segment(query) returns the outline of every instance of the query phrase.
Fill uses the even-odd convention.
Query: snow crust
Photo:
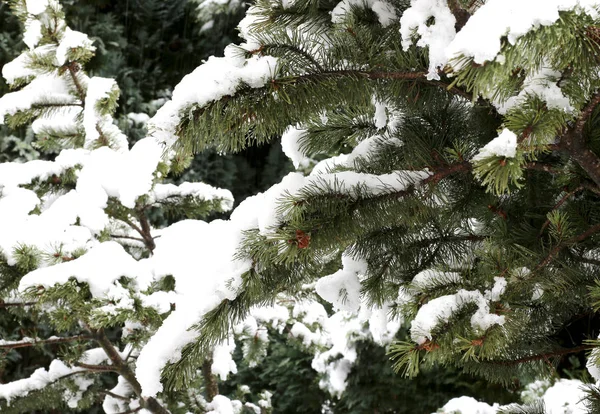
[[[69,53],[71,49],[83,48],[87,49],[91,51],[95,51],[95,47],[93,46],[91,41],[86,34],[76,31],[72,30],[67,27],[61,40],[56,50],[56,57],[58,65],[63,65],[66,61]]]
[[[95,147],[101,133],[112,142],[111,147],[119,151],[125,151],[128,147],[127,137],[113,124],[112,116],[101,112],[101,101],[108,98],[110,94],[119,90],[115,80],[111,78],[91,77],[88,82],[85,101],[85,105],[83,123],[86,135],[85,146],[90,149]]]
[[[439,80],[438,69],[443,67],[447,62],[447,57],[446,50],[454,39],[456,35],[455,26],[456,20],[449,8],[446,0],[411,0],[411,6],[405,11],[400,19],[402,42],[405,51],[413,44],[413,34],[416,34],[419,38],[416,45],[420,47],[429,47],[429,72],[426,78],[430,80],[434,79]],[[436,21],[432,24],[428,24],[428,20],[432,18]]]
[[[302,150],[300,142],[306,135],[306,130],[291,126],[286,129],[281,138],[281,143],[283,151],[287,157],[291,160],[295,168],[306,167],[310,164],[310,160]]]
[[[559,17],[559,11],[578,9],[595,18],[598,16],[597,8],[598,4],[597,0],[530,0],[526,2],[518,0],[489,0],[478,9],[456,36],[446,49],[446,57],[451,60],[461,55],[468,57],[472,57],[475,63],[482,64],[486,61],[493,61],[501,50],[501,38],[505,36],[511,44],[515,44],[520,37],[540,26],[547,26],[556,22]]]
[[[269,56],[260,57],[256,56],[246,60],[237,52],[230,47],[226,52],[225,57],[219,58],[212,56],[203,64],[187,75],[183,79],[174,89],[172,99],[159,109],[155,116],[149,122],[149,129],[157,140],[164,143],[169,147],[173,145],[176,140],[175,130],[182,119],[182,111],[192,106],[202,107],[227,95],[234,95],[238,88],[245,85],[255,88],[264,86],[268,79],[276,72],[277,60]],[[203,88],[198,88],[197,84],[202,84]]]
[[[84,373],[86,370],[80,367],[69,367],[63,361],[57,360],[53,360],[47,369],[43,368],[38,368],[30,377],[0,385],[0,398],[6,400],[9,405],[11,400],[18,397],[24,397],[30,392],[42,389],[54,382],[64,377],[69,376],[75,373]],[[109,359],[101,348],[97,348],[84,352],[81,361],[86,363],[98,365]],[[80,388],[79,390],[81,394],[92,383],[88,381],[79,382]],[[72,407],[73,402],[77,400],[77,395],[74,395],[69,401]]]
[[[338,24],[343,23],[348,13],[354,7],[358,6],[371,8],[378,18],[380,24],[384,27],[389,26],[393,21],[397,20],[397,16],[393,7],[388,1],[376,0],[341,0],[331,12],[332,22]]]
[[[464,289],[459,290],[456,294],[445,295],[431,300],[421,307],[411,323],[411,339],[419,345],[433,339],[432,331],[438,326],[448,322],[450,318],[468,304],[473,304],[477,305],[477,310],[472,316],[470,321],[471,325],[476,332],[483,333],[493,325],[502,325],[505,321],[505,316],[490,313],[490,302],[497,302],[506,289],[507,283],[505,279],[497,277],[493,287],[482,294],[480,291],[468,291]]]
[[[517,137],[515,133],[505,128],[498,137],[495,138],[483,147],[476,156],[472,157],[474,162],[483,160],[489,157],[496,156],[509,158],[513,158],[516,156],[517,142]]]

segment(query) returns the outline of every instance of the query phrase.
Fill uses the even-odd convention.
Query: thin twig
[[[67,337],[41,340],[35,338],[30,341],[26,342],[17,342],[5,344],[0,344],[0,349],[15,349],[20,348],[31,347],[42,344],[47,345],[51,345],[69,342],[81,340],[87,340],[92,339],[88,336],[82,335]]]

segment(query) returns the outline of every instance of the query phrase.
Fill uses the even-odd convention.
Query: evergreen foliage
[[[0,99],[0,120],[33,144],[45,161],[2,164],[0,204],[6,231],[0,238],[1,306],[41,330],[30,337],[13,330],[0,346],[9,349],[69,344],[50,354],[52,362],[20,381],[0,385],[1,408],[11,413],[38,410],[41,397],[54,409],[93,410],[101,394],[104,412],[270,412],[291,402],[270,394],[280,386],[270,378],[293,363],[306,373],[309,353],[319,378],[306,377],[306,387],[325,399],[319,409],[341,412],[395,411],[393,384],[409,395],[416,385],[445,382],[436,370],[447,369],[458,392],[469,394],[453,374],[460,371],[512,389],[528,383],[547,389],[534,379],[567,373],[566,356],[586,362],[589,373],[598,381],[599,287],[597,281],[600,177],[598,41],[599,9],[593,1],[546,3],[542,21],[523,4],[514,25],[501,1],[425,0],[404,1],[256,0],[239,26],[244,44],[226,46],[223,58],[211,58],[185,77],[171,93],[160,91],[181,79],[186,54],[202,43],[193,41],[219,22],[203,14],[215,5],[207,0],[192,8],[185,2],[142,1],[145,6],[130,16],[127,3],[94,2],[110,12],[89,18],[90,10],[68,2],[64,10],[56,0],[11,0],[11,10],[24,27],[25,52],[4,66],[3,75],[12,90]],[[227,221],[200,219],[232,209],[231,193],[202,184],[175,180],[180,172],[187,181],[212,172],[205,161],[212,159],[230,173],[225,179],[246,196],[245,183],[267,190],[242,202]],[[218,381],[237,369],[231,357],[236,340],[246,365],[253,369],[259,361],[293,352],[281,345],[284,329],[286,340],[303,350],[281,366],[268,365],[259,382],[247,371],[224,387],[230,398],[219,393]],[[545,413],[549,401],[542,392],[538,397],[499,408],[503,413]],[[256,176],[220,154],[242,152],[271,161]],[[300,172],[288,173],[278,185],[274,177],[289,168],[273,145],[277,139]],[[179,32],[170,22],[184,21],[192,10],[203,26]],[[368,398],[353,398],[365,379],[377,375],[382,382],[373,384]],[[598,390],[590,385],[584,405],[591,411],[599,404]],[[382,356],[384,346],[392,361],[385,368],[364,366]],[[480,31],[494,10],[503,27]],[[67,26],[70,17],[76,28],[104,37],[96,46],[86,35]],[[239,2],[225,2],[227,17],[240,12]],[[38,156],[27,147],[18,151],[21,162]],[[573,382],[556,381],[555,386],[573,392]],[[432,398],[430,410],[444,403],[442,395]],[[148,137],[139,129],[151,114]],[[409,330],[406,336],[395,337],[402,324]],[[200,151],[206,159],[192,161],[192,153]],[[506,394],[497,396],[501,403],[513,400]],[[293,397],[298,390],[281,387]]]

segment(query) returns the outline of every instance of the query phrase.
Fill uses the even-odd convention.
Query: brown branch
[[[42,344],[47,345],[51,345],[69,342],[81,340],[87,340],[92,339],[88,336],[82,335],[67,337],[42,340],[33,339],[33,340],[29,342],[18,342],[6,344],[0,344],[0,349],[15,349],[20,348],[31,347]]]
[[[84,104],[86,95],[84,90],[82,86],[77,77],[77,71],[79,71],[79,65],[75,62],[71,62],[66,66],[72,79],[78,94],[81,101],[82,105]]]
[[[537,162],[529,162],[523,166],[524,169],[540,171],[545,172],[552,174],[557,174],[561,172],[559,171],[547,164],[545,164]]]
[[[145,240],[141,238],[133,237],[129,236],[115,235],[112,234],[109,236],[115,238],[120,239],[125,239],[138,241],[146,243],[145,242]]]
[[[462,8],[458,0],[448,0],[448,6],[450,10],[456,19],[455,29],[458,32],[465,26],[471,15],[468,11]]]
[[[119,372],[117,368],[113,366],[107,365],[93,365],[80,362],[75,362],[74,365],[78,367],[83,368],[89,371],[96,372]]]
[[[218,384],[215,376],[212,372],[212,365],[213,361],[211,357],[204,360],[202,367],[202,375],[203,375],[207,401],[210,402],[214,399],[215,396],[219,394]]]
[[[581,234],[568,240],[567,242],[561,243],[551,250],[547,257],[542,260],[536,267],[534,270],[535,273],[550,263],[554,259],[556,255],[566,247],[574,243],[580,242],[600,231],[600,224],[596,224]]]
[[[558,203],[553,207],[551,211],[554,211],[561,207],[567,200],[577,193],[585,189],[583,186],[579,186],[579,187],[572,191],[568,193],[560,199]],[[538,238],[542,236],[545,230],[549,225],[550,223],[550,219],[547,219],[545,223],[543,225],[538,235]]]
[[[562,356],[583,351],[589,350],[595,347],[591,345],[583,345],[574,348],[564,349],[557,351],[534,355],[513,360],[507,361],[490,361],[488,362],[495,365],[512,366],[524,363],[542,360],[547,360],[553,357],[562,357]]]
[[[38,303],[36,302],[11,302],[7,303],[3,302],[1,303],[0,304],[0,308],[14,307],[27,306],[32,306]]]
[[[130,367],[121,357],[119,353],[107,337],[102,329],[95,330],[90,328],[89,329],[94,338],[103,349],[113,364],[113,366],[117,371],[131,386],[134,392],[140,400],[140,405],[144,408],[155,414],[170,414],[168,410],[163,407],[154,397],[143,397],[141,386]]]
[[[142,235],[147,248],[152,252],[156,246],[153,238],[151,234],[151,228],[147,217],[144,211],[140,209],[138,216],[143,234]]]
[[[98,392],[101,394],[104,394],[112,397],[116,399],[119,399],[125,401],[130,401],[130,398],[125,397],[114,393],[110,391],[106,391],[102,390]]]
[[[584,133],[584,128],[591,115],[595,109],[600,103],[600,92],[596,92],[591,98],[587,105],[581,112],[575,124],[567,130],[565,134],[560,139],[559,144],[559,148],[565,152],[585,171],[598,187],[600,187],[600,158],[586,146]]]
[[[452,164],[442,167],[437,170],[431,175],[423,180],[420,184],[425,185],[431,183],[436,184],[443,179],[455,173],[462,172],[467,172],[472,170],[472,165],[469,161],[465,161],[460,163]]]
[[[155,246],[154,240],[150,233],[150,229],[149,224],[146,217],[143,213],[140,213],[140,218],[141,228],[129,219],[120,219],[127,224],[138,233],[141,237],[141,239],[149,250],[152,251],[154,250]],[[142,220],[141,216],[142,217],[146,220]]]

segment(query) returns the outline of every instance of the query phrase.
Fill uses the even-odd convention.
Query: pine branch
[[[7,303],[4,302],[0,303],[0,308],[17,307],[21,307],[32,306],[37,304],[37,302],[11,302]]]
[[[534,270],[534,273],[540,270],[546,266],[553,261],[556,256],[565,248],[575,243],[581,242],[591,236],[600,231],[600,224],[596,224],[581,234],[570,239],[566,242],[558,244],[536,267]]]
[[[593,349],[596,347],[592,345],[583,345],[573,348],[559,350],[557,351],[540,354],[530,356],[508,361],[485,361],[494,365],[511,366],[517,365],[525,363],[543,360],[545,361],[551,358],[556,357],[561,357],[565,355],[571,354]]]
[[[560,138],[559,145],[561,149],[572,157],[577,163],[589,176],[600,189],[600,158],[586,146],[584,131],[584,127],[595,109],[600,103],[600,92],[596,92],[582,111],[574,125],[568,129],[566,133]]]
[[[40,339],[34,339],[30,341],[24,342],[15,341],[14,343],[0,344],[0,349],[12,349],[30,347],[44,344],[51,345],[69,342],[83,340],[87,340],[92,339],[88,336],[84,335],[78,335],[76,336],[59,338],[42,340]]]
[[[78,367],[83,368],[89,371],[94,372],[119,372],[119,370],[115,367],[108,365],[95,365],[78,362],[75,362],[74,365]]]
[[[557,204],[553,207],[551,211],[554,211],[558,209],[570,198],[577,193],[584,190],[585,189],[583,186],[579,186],[579,187],[572,191],[567,193],[566,195],[561,198]],[[542,236],[545,230],[550,224],[550,219],[548,219],[542,226],[542,227],[538,235],[538,238]]]
[[[454,16],[456,20],[455,29],[458,32],[465,26],[471,15],[468,11],[462,8],[458,0],[448,0],[448,5],[450,10]]]
[[[118,372],[124,379],[128,381],[137,396],[140,400],[140,405],[144,408],[155,414],[170,414],[168,410],[163,407],[155,398],[151,397],[143,398],[141,386],[137,380],[134,373],[126,362],[121,357],[110,341],[106,336],[103,329],[93,330],[95,329],[88,328],[96,341],[104,350]]]
[[[102,390],[99,391],[100,394],[104,394],[112,397],[116,399],[118,399],[129,402],[130,400],[131,399],[114,393],[110,391]]]
[[[206,392],[207,401],[210,402],[214,399],[215,396],[219,394],[219,390],[216,376],[212,372],[212,365],[213,361],[211,357],[204,360],[202,367],[202,374],[204,379],[204,383]]]

